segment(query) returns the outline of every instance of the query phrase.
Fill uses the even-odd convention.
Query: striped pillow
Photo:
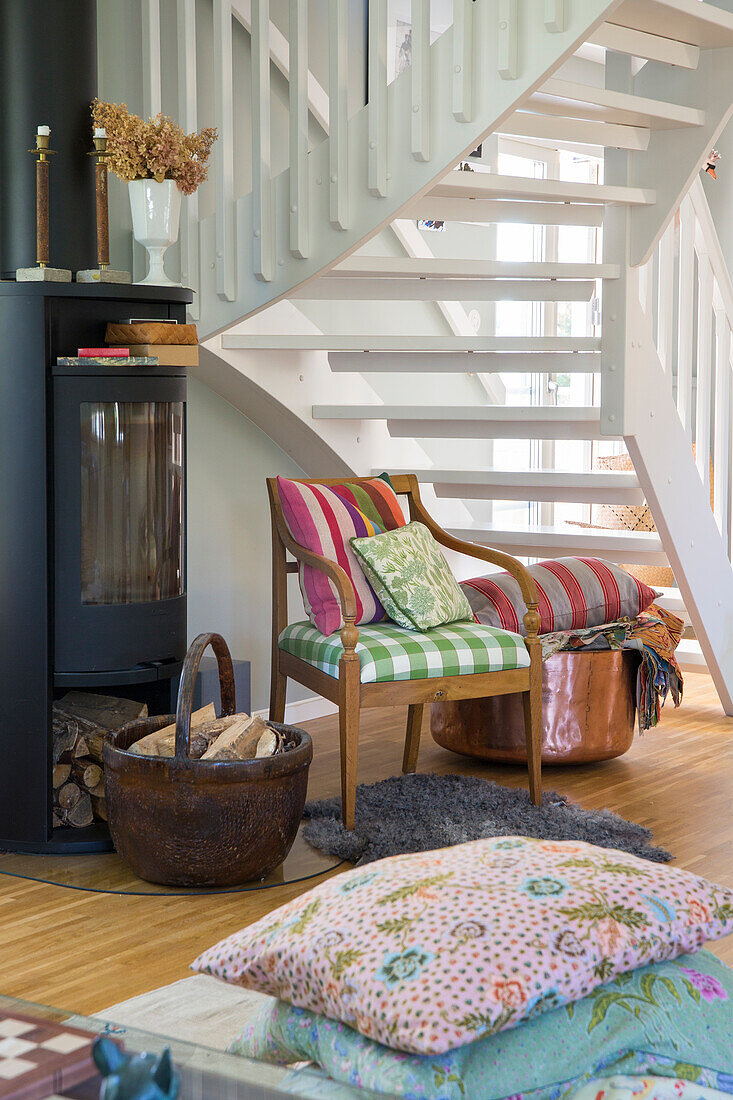
[[[278,487],[285,522],[292,536],[300,545],[337,563],[347,572],[354,586],[357,608],[356,624],[377,622],[385,618],[385,611],[365,576],[350,545],[351,537],[374,535],[406,525],[405,519],[396,495],[386,479],[379,477],[354,485],[347,483],[336,485],[309,484],[277,477]],[[308,619],[322,634],[329,635],[343,626],[340,601],[334,584],[320,571],[311,566],[299,563],[299,582]]]
[[[600,559],[568,557],[541,562],[528,568],[535,580],[539,596],[540,630],[541,634],[598,626],[624,617],[635,618],[653,602],[658,593],[640,582],[621,567]],[[462,585],[478,622],[525,635],[523,616],[526,610],[518,582],[508,573],[503,572],[464,581]]]

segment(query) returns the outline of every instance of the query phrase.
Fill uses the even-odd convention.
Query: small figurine
[[[714,179],[717,179],[715,168],[718,160],[721,159],[721,155],[714,147],[710,152],[707,158],[707,162],[704,171]]]
[[[128,1054],[109,1038],[98,1037],[93,1044],[93,1059],[104,1079],[100,1089],[100,1100],[175,1100],[179,1091],[179,1079],[172,1066],[170,1055],[170,1050],[167,1046],[160,1055],[145,1052]]]

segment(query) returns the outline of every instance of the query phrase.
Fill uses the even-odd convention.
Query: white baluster
[[[156,116],[162,109],[161,43],[160,32],[160,0],[143,0],[142,7],[142,65],[143,87],[143,112],[145,116]]]
[[[714,454],[713,460],[714,502],[715,516],[729,557],[731,556],[730,503],[731,483],[731,403],[733,396],[731,389],[731,329],[724,308],[715,309],[716,364],[715,391]]]
[[[348,229],[348,189],[347,100],[348,48],[348,16],[347,5],[341,0],[329,0],[329,174],[329,199],[330,221],[337,228]]]
[[[271,146],[270,37],[269,0],[252,0],[252,172],[253,270],[256,277],[264,281],[271,281],[274,276],[275,257],[274,216],[272,197]]]
[[[640,303],[645,314],[649,317],[651,304],[651,289],[653,277],[652,258],[647,263],[639,267],[638,277],[639,279],[639,295]]]
[[[181,126],[189,133],[197,130],[197,90],[195,0],[177,0],[178,115]],[[198,191],[183,200],[180,246],[181,266],[181,282],[195,291],[188,313],[192,320],[199,320],[200,312],[198,289],[200,284],[199,257]]]
[[[677,407],[685,430],[691,438],[692,424],[692,366],[693,344],[693,310],[694,246],[695,222],[694,213],[689,198],[685,198],[680,208],[679,302],[678,315],[678,340]]]
[[[236,249],[234,187],[234,131],[233,108],[232,33],[232,16],[230,0],[214,0],[213,38],[215,113],[218,137],[215,147],[216,235],[216,290],[218,295],[228,301],[236,300]]]
[[[673,355],[674,284],[674,264],[675,232],[674,218],[660,240],[658,255],[659,259],[657,297],[657,349],[664,371],[670,371]]]
[[[516,79],[518,75],[518,37],[517,14],[517,0],[499,0],[499,18],[497,39],[498,59],[498,73],[504,79]]]
[[[552,33],[559,33],[565,31],[565,17],[564,0],[545,0],[544,24],[547,30]]]
[[[158,114],[162,108],[161,44],[160,35],[160,9],[159,0],[142,0],[141,14],[142,20],[141,52],[142,72],[142,113],[144,118],[152,117]],[[147,255],[143,247],[133,240],[132,251],[133,265],[133,280],[138,281],[143,279],[147,271]]]
[[[412,0],[411,6],[412,22],[412,63],[411,67],[412,95],[411,151],[416,160],[425,162],[430,159],[431,120],[431,77],[430,54],[430,0]]]
[[[386,197],[387,191],[388,118],[387,111],[387,0],[369,0],[368,12],[368,187],[371,193],[380,197]]]
[[[297,257],[306,258],[309,253],[309,228],[310,216],[308,162],[308,125],[309,121],[308,98],[308,0],[290,0],[289,33],[289,159],[290,181],[290,215],[289,224],[291,252]]]
[[[704,485],[709,488],[710,477],[711,380],[711,354],[712,350],[711,337],[713,279],[711,265],[708,255],[704,253],[698,256],[698,275],[699,281],[698,302],[697,354],[696,419],[696,463]]]
[[[454,0],[453,47],[452,112],[457,121],[470,122],[472,117],[473,47],[473,0]]]

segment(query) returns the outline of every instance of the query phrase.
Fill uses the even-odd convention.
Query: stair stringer
[[[698,69],[686,70],[656,62],[647,62],[635,78],[633,88],[635,94],[705,108],[705,124],[699,127],[652,131],[647,152],[629,156],[628,186],[656,189],[657,203],[630,210],[631,232],[630,262],[634,265],[643,264],[649,259],[660,238],[703,165],[704,159],[714,145],[733,112],[730,75],[733,70],[733,47],[701,51]]]
[[[586,0],[569,6],[565,30],[548,34],[544,21],[545,0],[524,0],[517,8],[520,75],[514,79],[501,79],[499,68],[496,4],[484,0],[473,5],[473,88],[474,116],[471,122],[457,122],[450,110],[454,69],[452,27],[431,45],[431,101],[433,105],[432,159],[422,162],[411,156],[412,89],[409,69],[388,86],[387,129],[388,197],[378,197],[368,190],[369,104],[348,121],[348,229],[335,228],[329,220],[329,139],[310,151],[308,159],[312,253],[308,259],[295,258],[288,248],[287,232],[290,216],[289,169],[272,180],[272,202],[277,233],[273,281],[266,282],[254,278],[253,194],[240,197],[235,204],[235,241],[239,292],[235,301],[226,301],[216,290],[217,245],[214,213],[200,223],[201,261],[201,332],[206,338],[288,296],[290,292],[336,264],[385,227],[491,133],[551,75],[619,5],[622,0]]]
[[[635,335],[627,349],[624,403],[624,439],[707,664],[726,714],[733,715],[733,572],[710,503],[709,491],[703,484],[652,337],[652,329],[635,293],[629,293],[627,305],[627,331]]]

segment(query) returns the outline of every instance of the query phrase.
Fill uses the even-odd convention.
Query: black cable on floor
[[[138,891],[128,890],[112,890],[90,887],[55,881],[0,869],[0,874],[36,883],[84,892],[117,896],[156,897],[162,898],[171,897],[202,897],[262,891],[301,883],[321,876],[344,865],[348,861],[342,860],[332,866],[321,871],[295,879],[263,885],[245,886],[230,889],[202,888],[198,890],[175,892]]]

